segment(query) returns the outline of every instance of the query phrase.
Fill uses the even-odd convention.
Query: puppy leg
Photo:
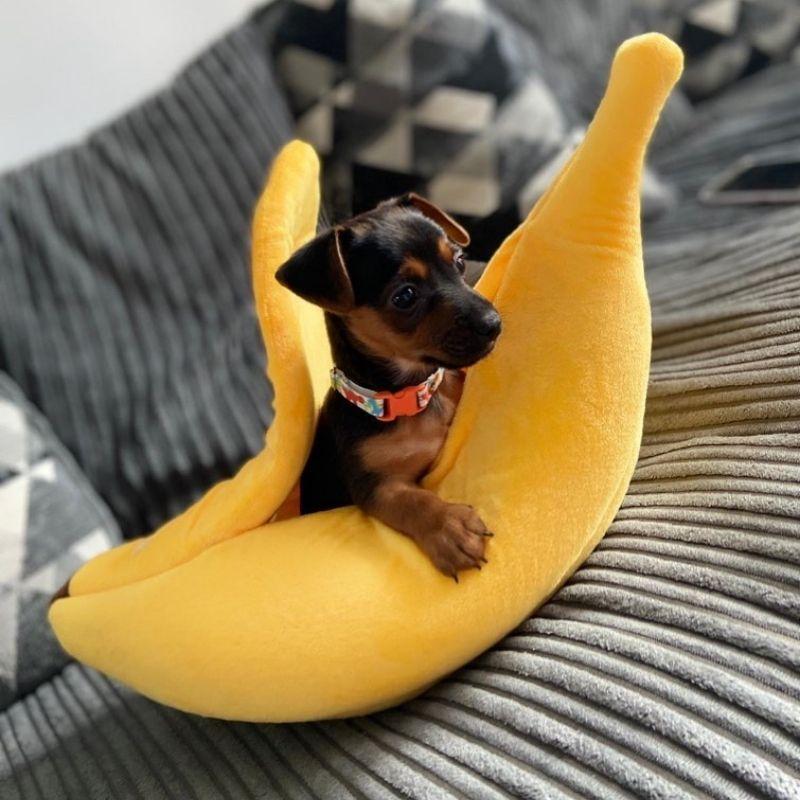
[[[481,564],[486,562],[484,555],[486,538],[492,535],[472,506],[444,502],[431,492],[411,483],[395,478],[390,478],[377,483],[368,497],[359,503],[363,509],[386,524],[412,538],[440,571],[456,580],[458,571],[473,568],[481,569]]]
[[[300,513],[307,514],[352,504],[346,484],[342,477],[338,449],[329,422],[325,407],[323,407],[309,457],[300,479]]]

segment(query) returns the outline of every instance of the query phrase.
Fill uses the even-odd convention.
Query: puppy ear
[[[300,249],[278,269],[275,276],[279,283],[302,298],[334,313],[344,313],[354,306],[354,293],[350,278],[346,268],[343,251],[349,236],[349,230],[337,226],[321,234]]]
[[[462,247],[466,247],[470,242],[470,237],[467,231],[448,214],[430,201],[414,193],[410,192],[398,198],[398,204],[403,205],[412,205],[425,216],[432,220],[444,230],[448,237]]]

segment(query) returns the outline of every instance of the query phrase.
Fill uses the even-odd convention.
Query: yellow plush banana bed
[[[682,67],[680,49],[663,37],[652,33],[624,42],[615,58],[608,90],[582,145],[531,214],[494,255],[478,286],[503,314],[504,332],[493,354],[470,371],[451,432],[426,485],[448,500],[473,503],[496,535],[488,549],[489,564],[480,572],[462,573],[460,585],[438,573],[412,542],[351,507],[265,525],[296,483],[308,453],[330,363],[321,312],[290,294],[274,280],[274,271],[315,232],[319,200],[317,159],[310,147],[294,141],[281,151],[254,216],[252,280],[275,393],[275,416],[263,451],[185,512],[146,538],[125,544],[90,561],[71,579],[67,595],[51,605],[50,621],[62,645],[72,655],[163,703],[203,715],[251,721],[305,720],[359,714],[389,706],[415,694],[491,646],[555,591],[594,547],[618,510],[636,461],[642,425],[650,352],[650,318],[642,267],[638,189],[644,152],[661,108]]]

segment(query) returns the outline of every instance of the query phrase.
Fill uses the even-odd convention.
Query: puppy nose
[[[497,337],[501,330],[501,319],[499,313],[493,308],[491,308],[478,317],[475,324],[475,329],[480,335],[489,339],[493,339]]]

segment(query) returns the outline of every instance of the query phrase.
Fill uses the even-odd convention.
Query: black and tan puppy
[[[412,538],[441,571],[457,579],[458,571],[481,566],[488,530],[472,506],[448,503],[418,485],[420,478],[429,470],[443,443],[461,393],[464,369],[490,353],[501,328],[501,319],[492,304],[469,287],[464,279],[464,247],[470,242],[466,231],[438,207],[412,193],[385,203],[316,237],[276,272],[280,284],[324,309],[333,358],[332,388],[324,402],[310,458],[301,479],[301,512],[307,513],[355,503],[371,515]]]

